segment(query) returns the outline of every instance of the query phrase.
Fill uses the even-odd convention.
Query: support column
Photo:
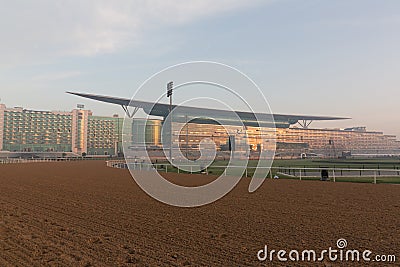
[[[314,120],[303,120],[301,121],[296,122],[302,127],[302,128],[307,129],[313,121]]]
[[[139,109],[139,107],[134,107],[134,109],[132,113],[129,112],[128,107],[128,106],[121,105],[121,106],[123,109],[125,113],[128,118],[133,118],[133,117],[137,112]]]

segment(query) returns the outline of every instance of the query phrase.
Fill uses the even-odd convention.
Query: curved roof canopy
[[[194,117],[190,121],[194,123],[211,124],[241,125],[259,127],[267,127],[274,126],[280,128],[288,128],[291,124],[295,124],[300,121],[304,121],[304,126],[307,126],[307,121],[323,121],[348,119],[350,118],[338,117],[318,116],[296,115],[274,114],[268,114],[237,111],[232,111],[216,109],[185,106],[179,106],[177,117],[174,111],[174,120],[179,120],[176,122],[186,122],[188,117]],[[155,116],[167,117],[169,113],[169,105],[167,104],[142,101],[116,97],[107,96],[73,92],[66,92],[70,94],[98,101],[120,105],[127,111],[127,107],[130,106],[143,109],[145,113]],[[209,119],[210,117],[214,118],[218,118],[218,123],[214,120]],[[236,121],[238,116],[241,120],[240,122]],[[172,105],[173,110],[178,105]]]

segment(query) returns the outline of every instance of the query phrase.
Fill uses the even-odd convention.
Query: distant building
[[[0,151],[21,152],[70,152],[80,155],[84,154],[93,155],[114,155],[122,153],[122,132],[123,118],[114,117],[109,117],[93,116],[91,111],[87,110],[75,109],[70,112],[48,111],[37,111],[24,109],[20,107],[16,108],[6,108],[5,104],[0,104]]]
[[[72,126],[73,124],[71,113],[65,112],[57,112],[39,111],[25,110],[21,107],[11,108],[6,108],[4,104],[0,104],[0,149],[8,151],[22,151],[26,152],[35,151],[47,152],[58,151],[71,151],[72,147],[72,137],[74,134]]]
[[[371,131],[367,131],[365,127],[355,127],[342,130],[340,129],[322,129],[300,128],[295,128],[277,129],[277,151],[287,155],[308,152],[320,154],[330,157],[336,157],[341,156],[347,152],[351,154],[400,154],[400,143],[394,135],[386,135],[381,132]]]
[[[276,140],[277,155],[284,157],[294,157],[310,153],[314,153],[329,157],[353,154],[400,154],[400,142],[392,135],[386,135],[381,132],[369,131],[364,127],[357,127],[342,129],[323,129],[301,128],[292,127],[272,129],[252,127],[224,126],[212,124],[180,123],[176,129],[180,129],[179,133],[174,130],[172,138],[174,144],[178,144],[182,152],[188,156],[199,157],[199,142],[206,137],[212,139],[221,153],[235,149],[240,150],[249,146],[254,155],[272,144],[267,141],[272,139]],[[91,111],[82,109],[75,109],[69,112],[51,111],[37,111],[24,109],[20,107],[12,108],[7,108],[4,104],[0,104],[0,151],[21,152],[68,152],[78,155],[117,155],[122,154],[122,137],[123,119],[115,115],[109,117],[101,116],[94,116]],[[134,119],[132,123],[132,131],[129,136],[132,146],[144,145],[154,151],[162,148],[161,136],[162,120],[156,120]]]
[[[182,153],[197,158],[199,155],[199,142],[205,138],[210,138],[216,144],[217,150],[221,152],[225,151],[245,149],[245,146],[249,146],[253,155],[272,144],[267,141],[275,138],[276,144],[276,155],[283,157],[299,157],[303,154],[313,153],[325,157],[339,157],[344,155],[359,154],[379,154],[381,155],[400,154],[400,143],[394,135],[386,135],[382,132],[372,131],[367,131],[366,127],[356,127],[349,129],[326,129],[298,128],[294,127],[288,128],[264,129],[261,131],[256,127],[246,127],[245,131],[243,127],[214,125],[190,123],[186,125],[182,123],[176,127],[179,131],[173,131],[172,139],[175,144],[179,144]],[[145,144],[149,147],[161,147],[160,137],[162,124],[162,120],[152,120],[151,123],[144,120],[135,120],[132,133],[134,142],[143,143],[143,138],[147,138]],[[142,136],[144,124],[146,126],[146,137]]]

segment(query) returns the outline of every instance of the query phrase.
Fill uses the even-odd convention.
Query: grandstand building
[[[283,129],[277,128],[277,151],[283,156],[292,156],[301,153],[313,153],[328,157],[339,157],[345,155],[358,154],[381,155],[391,155],[400,153],[400,143],[394,135],[386,135],[382,132],[372,131],[367,131],[365,127],[358,127],[342,129],[323,129],[301,128],[292,127]]]
[[[198,156],[199,144],[202,139],[209,138],[213,140],[217,146],[217,150],[221,152],[231,150],[244,144],[249,146],[254,155],[269,143],[264,141],[272,137],[276,140],[277,156],[286,157],[296,157],[305,153],[312,153],[326,157],[337,157],[347,154],[400,154],[400,142],[392,135],[386,135],[382,132],[367,131],[365,127],[358,127],[343,129],[315,129],[307,127],[298,127],[294,124],[287,127],[278,127],[272,131],[266,127],[262,132],[259,127],[249,126],[245,128],[233,125],[224,126],[204,123],[180,123],[179,131],[173,131],[172,139],[186,155]],[[74,155],[106,155],[113,156],[122,154],[123,119],[116,115],[108,117],[102,116],[94,116],[90,110],[76,109],[69,112],[51,111],[39,111],[24,109],[20,107],[12,108],[7,108],[4,104],[0,104],[0,151],[19,152],[49,152],[70,153]],[[139,144],[144,144],[149,148],[155,150],[162,148],[161,139],[162,120],[132,119],[132,145]],[[235,133],[233,140],[231,133]]]
[[[276,145],[276,155],[282,157],[291,158],[300,157],[303,153],[323,157],[340,157],[346,155],[396,155],[400,155],[400,143],[394,135],[386,135],[382,132],[372,131],[367,131],[365,127],[357,127],[345,129],[318,129],[293,126],[287,128],[274,128]],[[254,155],[269,143],[264,141],[272,138],[272,132],[265,129],[261,130],[256,127],[248,127],[244,130],[240,127],[189,123],[185,126],[181,126],[182,130],[179,133],[173,132],[173,139],[175,143],[179,143],[182,151],[198,151],[199,142],[204,138],[210,138],[216,143],[218,151],[224,151],[229,150],[232,140],[229,132],[235,132],[235,144],[237,146],[243,143],[249,145],[251,151]]]

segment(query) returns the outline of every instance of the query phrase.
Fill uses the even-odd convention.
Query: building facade
[[[276,148],[276,155],[283,157],[298,157],[302,154],[316,154],[323,157],[337,157],[354,154],[385,155],[400,154],[400,143],[394,135],[386,135],[382,132],[372,131],[367,131],[365,127],[357,127],[345,129],[324,129],[302,128],[293,127],[289,128],[278,128],[274,129],[251,127],[228,126],[190,123],[186,124],[180,123],[174,123],[172,134],[172,139],[174,144],[179,144],[179,148],[183,154],[196,159],[199,155],[199,150],[200,142],[206,138],[211,139],[215,144],[218,151],[244,150],[248,147],[253,154],[259,152],[264,149],[269,150]],[[158,123],[152,122],[151,127],[147,126],[146,131],[146,146],[159,146],[161,149],[161,141],[154,142],[150,140],[160,140],[162,121]],[[133,136],[132,140],[142,140],[143,126],[145,124],[144,120],[139,123],[142,127],[134,126],[132,132]]]
[[[85,148],[88,154],[93,155],[122,155],[122,136],[123,118],[118,118],[118,116],[109,117],[95,116],[90,115],[88,118],[86,128],[86,134],[83,138],[86,142],[86,146]]]
[[[122,153],[122,132],[123,118],[94,116],[91,111],[87,110],[75,109],[70,112],[50,111],[37,111],[24,109],[20,107],[12,108],[7,108],[4,104],[0,104],[0,151],[19,152],[69,152],[78,155],[117,155]]]
[[[251,152],[256,153],[264,149],[272,150],[276,145],[277,155],[294,157],[304,153],[314,153],[329,157],[337,157],[346,153],[359,154],[400,154],[400,142],[392,135],[386,135],[381,132],[367,131],[365,127],[341,129],[282,128],[270,129],[266,128],[229,126],[189,123],[174,123],[172,130],[172,138],[173,144],[177,144],[182,153],[195,158],[199,155],[199,147],[201,140],[208,138],[214,142],[218,151],[244,150],[249,147]],[[0,104],[0,151],[21,152],[68,152],[78,155],[122,155],[122,141],[124,119],[115,115],[111,117],[94,116],[90,110],[76,109],[69,112],[51,111],[37,111],[20,108],[7,108],[4,104]],[[162,148],[162,120],[133,119],[130,126],[125,124],[127,137],[132,147],[143,144],[154,151]]]
[[[346,129],[318,129],[296,128],[277,129],[277,140],[278,152],[289,154],[292,153],[306,153],[308,152],[320,154],[330,157],[337,157],[346,154],[400,154],[400,143],[394,135],[386,135],[382,132],[371,131],[367,131],[365,127],[355,127]]]
[[[68,151],[71,149],[72,124],[72,119],[69,113],[65,112],[57,112],[39,111],[25,110],[19,107],[7,109],[4,105],[0,105],[0,126],[2,130],[0,133],[0,146],[2,150],[10,151],[31,152],[45,152]]]

